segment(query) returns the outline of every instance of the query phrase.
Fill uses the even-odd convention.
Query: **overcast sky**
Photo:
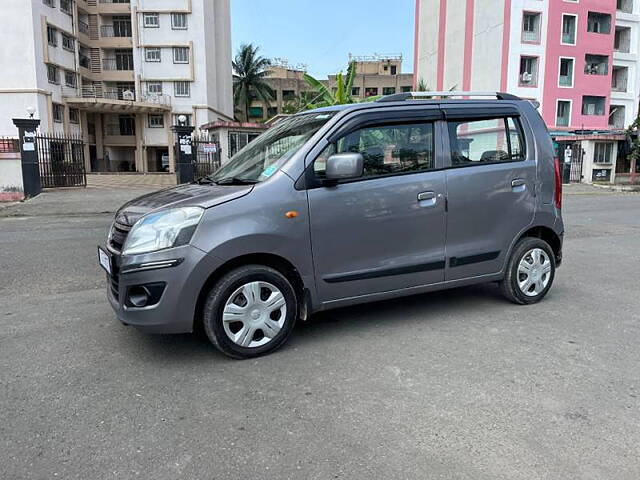
[[[348,54],[361,55],[403,53],[403,72],[413,72],[413,49],[415,0],[391,0],[384,2],[367,0],[231,0],[231,14],[233,55],[241,43],[252,43],[260,47],[263,55],[270,58],[278,57],[287,59],[293,65],[300,63],[306,64],[310,74],[324,79],[328,74],[347,69]]]

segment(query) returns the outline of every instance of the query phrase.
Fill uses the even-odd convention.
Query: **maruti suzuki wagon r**
[[[562,254],[561,180],[553,146],[541,116],[530,102],[508,94],[459,92],[409,93],[386,96],[374,102],[327,107],[289,116],[245,147],[211,176],[137,198],[120,208],[98,259],[107,272],[107,296],[120,321],[148,332],[169,333],[191,332],[200,322],[212,343],[224,353],[235,358],[253,357],[274,350],[286,341],[298,320],[322,310],[483,282],[498,282],[506,298],[521,305],[539,302],[551,288]]]

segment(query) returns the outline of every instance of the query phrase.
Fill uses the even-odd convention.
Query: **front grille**
[[[112,249],[118,252],[121,252],[125,241],[130,230],[131,230],[131,226],[130,226],[116,222],[114,222],[112,226],[111,235],[110,245]]]

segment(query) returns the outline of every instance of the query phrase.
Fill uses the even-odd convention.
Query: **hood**
[[[186,184],[150,193],[136,198],[123,205],[116,213],[116,222],[125,225],[132,225],[141,217],[155,210],[191,206],[196,206],[208,208],[239,198],[251,192],[253,185],[221,186],[213,184]]]

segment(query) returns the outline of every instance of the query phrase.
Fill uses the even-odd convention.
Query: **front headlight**
[[[146,215],[136,222],[128,235],[123,248],[123,254],[128,255],[145,253],[188,244],[205,210],[198,207],[185,207],[166,210]]]

